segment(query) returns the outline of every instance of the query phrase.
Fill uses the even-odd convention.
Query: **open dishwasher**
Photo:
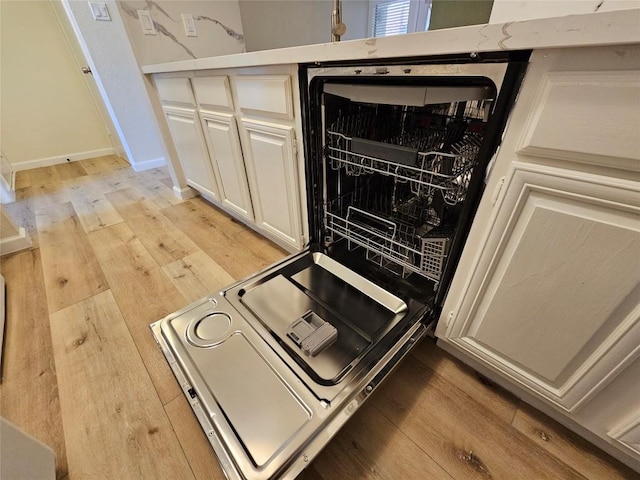
[[[482,191],[488,165],[497,147],[526,66],[527,53],[494,54],[472,64],[468,58],[449,58],[391,65],[301,65],[300,83],[304,109],[305,161],[311,243],[304,251],[152,324],[152,330],[228,477],[251,479],[292,478],[301,472],[437,319]]]

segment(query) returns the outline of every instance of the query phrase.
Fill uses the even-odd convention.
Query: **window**
[[[369,29],[371,36],[376,37],[395,35],[427,30],[428,26],[431,7],[431,0],[369,0]]]

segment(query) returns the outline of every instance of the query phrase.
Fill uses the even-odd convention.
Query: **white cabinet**
[[[638,257],[640,250],[639,187],[633,182],[532,164],[516,162],[505,186],[504,197],[483,250],[473,283],[459,307],[451,310],[453,321],[446,333],[448,341],[469,352],[509,376],[511,380],[533,391],[567,412],[575,411],[627,365],[640,350],[640,310],[638,303],[640,276]]]
[[[218,189],[211,165],[200,129],[199,121],[195,110],[175,107],[163,106],[170,132],[188,185],[206,194],[215,200],[219,199]]]
[[[271,68],[275,74],[242,70],[229,70],[192,74],[180,74],[176,77],[161,75],[155,81],[169,128],[187,184],[202,193],[225,211],[246,223],[289,251],[299,251],[304,244],[305,230],[303,226],[300,191],[303,177],[298,175],[299,166],[295,129],[301,127],[300,118],[296,118],[291,76],[296,72],[292,66]]]
[[[297,183],[294,127],[241,118],[246,140],[244,154],[254,207],[256,223],[265,230],[300,248],[302,247],[302,241]]]
[[[637,382],[620,381],[640,365],[640,184],[637,173],[640,168],[640,46],[622,46],[533,52],[528,72],[471,229],[436,330],[440,345],[573,428],[576,424],[594,434],[599,446],[622,459],[640,460],[637,449],[640,402]],[[610,405],[611,413],[599,415],[605,405]],[[616,410],[627,416],[622,420]]]
[[[245,168],[236,122],[233,115],[206,111],[200,111],[200,116],[212,164],[220,185],[219,197],[222,204],[242,217],[248,220],[253,220],[253,212]]]

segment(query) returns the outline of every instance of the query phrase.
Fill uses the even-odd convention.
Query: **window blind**
[[[375,7],[373,30],[373,36],[376,37],[403,34],[407,33],[410,8],[410,0],[390,0],[392,1],[378,3]]]

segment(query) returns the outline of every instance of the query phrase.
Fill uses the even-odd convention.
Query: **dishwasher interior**
[[[446,78],[437,78],[432,85],[397,85],[391,88],[363,83],[325,83],[321,116],[323,125],[322,202],[321,222],[323,233],[323,247],[333,257],[405,297],[432,304],[432,293],[440,288],[450,259],[454,241],[463,242],[466,234],[461,227],[464,218],[470,215],[466,200],[469,196],[475,201],[482,187],[487,155],[481,155],[489,120],[495,104],[496,88],[488,79],[475,79],[475,85],[457,85]],[[393,95],[380,96],[381,88]]]

